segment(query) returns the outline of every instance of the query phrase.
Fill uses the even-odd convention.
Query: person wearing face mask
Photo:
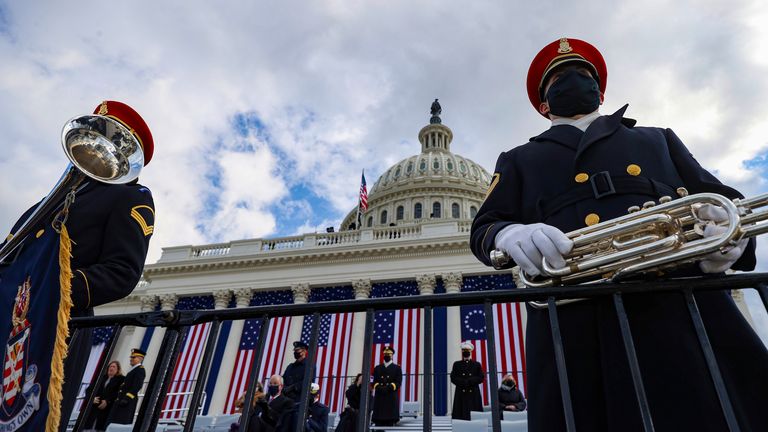
[[[310,393],[311,401],[308,410],[305,425],[305,432],[327,432],[328,428],[328,417],[329,409],[324,404],[320,402],[320,386],[316,383],[312,383],[310,387]]]
[[[684,187],[691,193],[714,192],[730,198],[742,197],[738,191],[723,184],[701,167],[672,129],[635,126],[637,121],[624,117],[628,105],[607,116],[600,112],[607,84],[607,68],[601,53],[593,45],[578,39],[563,38],[546,45],[531,62],[527,78],[528,97],[535,110],[550,123],[548,130],[499,156],[488,193],[472,224],[470,246],[477,259],[490,266],[490,252],[499,248],[511,256],[509,267],[516,265],[530,277],[541,275],[543,258],[553,267],[562,268],[574,243],[564,233],[625,215],[628,208],[666,196],[677,197],[676,188]],[[623,296],[653,422],[656,431],[684,430],[719,431],[728,428],[683,297],[680,293],[642,293]],[[642,430],[642,421],[612,299],[608,296],[557,306],[570,389],[573,410],[576,430]],[[768,353],[726,291],[696,292],[695,298],[742,430],[768,430],[768,418],[763,411],[768,404]],[[566,430],[548,311],[529,306],[526,333],[528,420],[529,431]],[[741,241],[662,277],[718,275],[728,269],[749,271],[755,268],[755,239]],[[703,236],[717,234],[724,211],[706,204],[694,214],[705,226]]]
[[[308,369],[312,369],[312,382],[315,378],[314,373],[314,368],[308,368],[306,360],[309,347],[304,341],[295,341],[293,344],[294,349],[293,353],[295,361],[289,364],[286,368],[283,375],[285,389],[282,389],[286,396],[295,400],[299,401],[301,397],[304,377]]]
[[[395,351],[391,346],[385,346],[382,351],[383,357],[383,362],[377,365],[373,371],[373,387],[374,391],[372,421],[377,426],[395,426],[400,419],[398,391],[402,382],[402,370],[400,366],[394,363],[393,358]]]
[[[468,342],[463,342],[460,346],[462,353],[462,359],[453,363],[452,369],[450,375],[451,381],[456,387],[451,415],[452,419],[471,420],[471,411],[483,411],[482,400],[480,389],[480,384],[484,382],[485,374],[480,363],[472,359],[471,356],[474,346]]]
[[[512,374],[507,374],[503,379],[499,389],[498,388],[499,410],[502,412],[500,416],[503,420],[503,411],[516,412],[524,411],[526,407],[526,401],[521,391],[517,387],[516,382]]]
[[[347,401],[347,405],[344,410],[340,415],[338,424],[334,432],[356,432],[357,418],[360,407],[362,384],[362,374],[357,374],[353,383],[346,390],[345,394]]]
[[[279,375],[273,375],[268,382],[266,396],[260,399],[256,402],[259,412],[257,420],[253,416],[249,423],[248,432],[258,432],[265,431],[274,432],[293,432],[295,428],[296,416],[296,405],[294,400],[284,395],[284,379]]]

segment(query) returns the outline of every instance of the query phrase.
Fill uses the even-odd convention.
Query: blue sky
[[[57,137],[65,120],[91,111],[103,99],[117,99],[132,105],[146,118],[157,143],[154,159],[140,178],[153,192],[157,209],[156,231],[150,247],[149,262],[157,261],[163,247],[295,234],[333,227],[355,206],[361,170],[365,168],[369,186],[392,164],[419,151],[418,130],[428,122],[430,102],[440,97],[444,123],[454,130],[452,150],[492,170],[498,154],[524,142],[549,126],[529,105],[523,86],[529,62],[542,46],[564,35],[588,40],[600,48],[608,64],[608,84],[602,112],[611,113],[629,102],[627,114],[641,125],[672,127],[704,166],[749,196],[767,191],[768,113],[768,58],[764,51],[768,10],[757,0],[616,1],[542,2],[428,0],[417,2],[401,0],[245,1],[208,2],[197,0],[109,2],[15,2],[0,0],[0,125],[3,135],[0,223],[10,227],[20,212],[48,192],[67,164]],[[768,245],[760,245],[760,268],[768,271]]]

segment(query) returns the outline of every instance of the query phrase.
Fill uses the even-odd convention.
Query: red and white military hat
[[[93,114],[101,115],[112,118],[124,125],[138,140],[142,148],[144,155],[144,165],[146,166],[153,156],[154,146],[152,135],[148,126],[141,116],[131,107],[121,102],[113,101],[104,101],[95,108]]]
[[[534,58],[529,68],[527,78],[527,90],[530,101],[536,111],[539,112],[539,107],[543,100],[543,88],[550,74],[558,67],[568,63],[578,62],[590,69],[598,83],[601,94],[605,92],[607,80],[607,69],[603,56],[595,47],[587,42],[577,39],[562,38],[545,46]]]

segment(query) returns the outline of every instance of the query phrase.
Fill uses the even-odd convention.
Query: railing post
[[[113,327],[113,335],[108,348],[103,354],[96,369],[96,380],[90,384],[91,391],[87,391],[83,400],[78,417],[74,426],[73,432],[79,432],[83,430],[84,425],[83,423],[93,409],[92,402],[94,392],[101,388],[103,384],[107,369],[117,344],[118,339],[122,330],[123,326],[118,325]],[[69,419],[62,419],[63,424],[67,423]]]
[[[211,325],[203,356],[200,363],[200,368],[195,385],[195,389],[192,396],[187,413],[186,421],[184,427],[184,432],[193,432],[198,409],[201,404],[203,392],[207,381],[210,365],[218,336],[221,322],[216,319]]]
[[[249,426],[251,414],[253,407],[253,400],[256,386],[259,379],[258,375],[265,349],[270,318],[266,315],[261,318],[259,330],[259,334],[256,346],[256,351],[252,361],[248,379],[248,383],[244,400],[244,404],[241,415],[240,426],[240,430],[247,431]]]
[[[424,394],[423,417],[423,431],[428,432],[432,431],[432,363],[433,359],[432,340],[432,306],[425,306],[424,309],[424,372],[424,379],[423,390]]]
[[[137,417],[138,421],[134,425],[133,432],[141,432],[155,430],[157,425],[165,396],[173,377],[173,370],[177,361],[183,338],[190,327],[181,329],[177,326],[171,326],[166,329],[158,356],[158,360],[155,365]],[[167,311],[171,313],[178,313],[178,311]]]
[[[295,432],[304,432],[307,410],[309,403],[309,399],[310,385],[312,381],[316,362],[320,321],[322,316],[318,313],[312,314],[313,320],[311,331],[311,336],[308,356],[304,361],[308,362],[305,368],[305,373],[302,384],[302,391],[298,405],[297,421],[296,425]]]
[[[548,311],[550,322],[552,337],[556,360],[556,364],[560,386],[561,395],[563,406],[566,428],[568,432],[573,432],[576,430],[575,425],[575,421],[571,399],[563,346],[558,317],[555,297],[548,297]]]
[[[496,360],[495,329],[493,315],[493,303],[489,301],[485,301],[484,308],[486,331],[488,360],[491,412],[491,428],[493,432],[501,432],[500,413],[498,409],[499,405],[498,392],[499,385],[498,380],[498,366]]]
[[[369,428],[368,415],[370,411],[369,407],[370,397],[371,359],[372,355],[373,335],[374,313],[374,309],[367,309],[364,334],[364,339],[361,374],[362,373],[360,408],[358,414],[356,430],[360,432],[368,432]]]
[[[623,300],[620,293],[613,293],[614,304],[621,331],[621,334],[626,353],[637,399],[644,429],[647,432],[655,431],[641,375],[627,314],[623,304]]]
[[[706,362],[724,415],[730,431],[735,432],[741,431],[734,412],[723,380],[718,367],[714,352],[708,337],[697,305],[691,288],[687,288],[684,292],[686,303]]]

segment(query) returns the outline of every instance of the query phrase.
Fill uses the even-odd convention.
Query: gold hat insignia
[[[573,51],[567,39],[568,38],[561,38],[558,51],[559,54],[563,54],[568,53]]]
[[[103,101],[100,106],[98,113],[100,115],[106,115],[108,112],[107,101]]]

